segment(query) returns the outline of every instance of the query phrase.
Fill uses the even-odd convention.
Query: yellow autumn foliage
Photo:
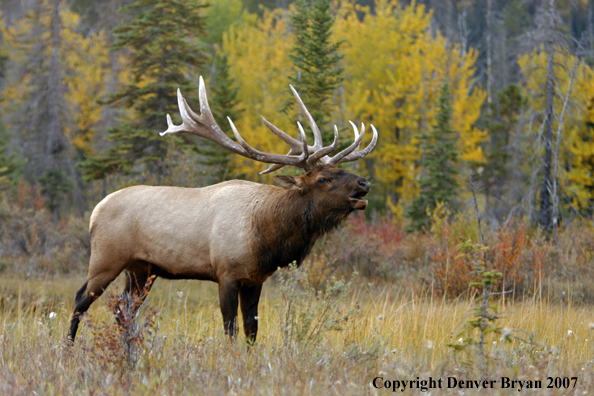
[[[555,52],[554,70],[556,86],[554,104],[555,114],[553,122],[553,144],[556,145],[558,131],[560,131],[559,162],[557,173],[561,195],[571,199],[571,204],[578,209],[588,208],[594,196],[594,142],[592,126],[588,127],[588,123],[594,123],[594,70],[582,60],[576,60],[575,56],[557,48]],[[519,57],[518,63],[525,77],[524,92],[529,101],[530,107],[538,114],[544,114],[546,106],[546,98],[545,91],[546,84],[548,55],[542,48],[538,48],[533,51]],[[568,91],[572,72],[575,69],[569,100],[561,127],[559,129],[559,121],[565,99]],[[561,198],[561,202],[567,201]]]
[[[374,154],[375,177],[386,186],[388,192],[395,191],[400,200],[409,201],[416,193],[416,178],[419,174],[422,143],[417,136],[427,131],[435,124],[435,120],[439,91],[446,80],[450,82],[452,113],[451,127],[459,134],[459,149],[461,161],[466,163],[483,162],[484,158],[480,143],[485,140],[487,134],[474,126],[480,115],[482,105],[486,96],[484,92],[471,86],[477,54],[474,50],[464,53],[456,46],[449,45],[439,33],[433,35],[430,29],[431,13],[426,11],[424,6],[413,3],[409,6],[402,7],[397,1],[383,0],[377,2],[373,13],[366,7],[359,7],[350,3],[342,3],[335,26],[335,38],[346,40],[342,50],[344,55],[346,112],[351,117],[373,123],[381,133],[381,143]]]
[[[414,196],[422,151],[422,143],[417,136],[432,127],[435,119],[439,90],[446,79],[450,81],[453,111],[452,126],[459,134],[460,157],[463,163],[482,162],[484,158],[480,145],[486,138],[485,133],[474,126],[478,118],[486,95],[482,90],[472,87],[477,52],[473,50],[462,54],[458,46],[449,45],[441,35],[433,35],[430,29],[431,14],[421,5],[413,4],[403,7],[395,0],[382,0],[377,2],[373,14],[368,7],[359,7],[352,1],[335,4],[336,18],[333,28],[333,41],[343,41],[339,51],[345,56],[341,64],[345,69],[343,87],[336,95],[333,119],[341,131],[341,135],[352,138],[348,121],[375,125],[380,134],[379,144],[372,156],[374,160],[374,180],[380,182],[386,194],[395,194],[402,200],[409,200]],[[240,87],[239,97],[246,110],[238,125],[240,131],[250,143],[265,151],[286,152],[289,148],[263,126],[259,118],[260,113],[282,129],[296,137],[297,127],[289,123],[289,117],[278,112],[284,101],[290,98],[287,76],[295,72],[289,58],[293,37],[287,25],[287,15],[281,10],[268,12],[256,23],[245,23],[224,36],[223,49],[228,54],[232,75]],[[241,161],[240,171],[253,177],[265,166]]]
[[[64,12],[62,19],[65,29],[63,29],[63,40],[72,48],[77,48],[77,51],[65,51],[64,58],[64,65],[75,72],[65,76],[64,82],[68,88],[66,98],[70,103],[76,115],[76,129],[69,132],[73,146],[82,150],[87,155],[93,154],[91,142],[96,132],[95,126],[102,120],[102,106],[96,101],[105,95],[105,81],[106,71],[105,66],[108,61],[108,48],[106,44],[105,35],[101,31],[87,38],[73,31],[78,24],[78,15],[70,12]]]
[[[223,48],[228,57],[230,68],[230,74],[235,80],[240,88],[238,98],[245,110],[240,120],[235,123],[241,135],[252,146],[263,151],[277,153],[288,152],[288,147],[263,125],[260,114],[281,129],[294,136],[298,126],[291,124],[288,116],[279,112],[285,99],[290,95],[288,77],[294,70],[288,55],[293,41],[288,33],[287,18],[280,9],[275,11],[266,11],[260,20],[251,20],[238,27],[232,26],[229,33],[223,34]],[[258,173],[266,169],[267,165],[250,160],[234,157],[236,173],[242,173],[253,179],[258,179]],[[230,129],[226,122],[220,125],[226,130]]]
[[[96,132],[96,125],[102,121],[102,107],[97,102],[105,93],[106,64],[108,60],[108,49],[104,33],[100,32],[84,37],[79,30],[80,16],[72,12],[66,7],[60,7],[61,30],[60,35],[59,60],[62,66],[60,77],[65,90],[64,96],[68,105],[67,113],[69,121],[65,123],[63,132],[74,148],[81,150],[86,154],[90,154],[93,148],[91,142]],[[16,24],[2,27],[2,31],[7,46],[11,48],[10,60],[18,64],[25,64],[34,51],[40,51],[36,56],[49,60],[52,49],[50,45],[40,49],[39,42],[50,42],[51,15],[47,3],[45,11],[31,17],[19,19]],[[5,96],[12,99],[4,105],[13,111],[23,105],[23,101],[30,95],[38,70],[33,67],[29,70],[25,67],[18,70],[24,72],[16,78],[10,79],[11,83],[5,90]]]

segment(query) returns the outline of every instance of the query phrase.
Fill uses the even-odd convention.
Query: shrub
[[[158,310],[151,308],[143,315],[139,315],[140,307],[148,294],[146,290],[141,294],[133,293],[124,293],[120,296],[113,294],[109,296],[107,304],[109,310],[113,313],[117,323],[109,323],[103,322],[99,324],[90,323],[87,325],[93,332],[91,347],[86,347],[86,351],[92,354],[101,365],[103,370],[109,370],[134,369],[137,365],[141,356],[151,350],[151,344],[155,339],[157,331],[157,322]]]
[[[290,350],[303,350],[317,346],[321,340],[323,334],[329,331],[341,331],[353,314],[352,310],[344,312],[341,308],[351,289],[351,282],[346,282],[342,279],[331,278],[325,285],[324,290],[317,290],[311,286],[303,272],[303,271],[292,265],[279,273],[279,281],[283,304],[279,319],[283,337],[283,345]]]
[[[36,273],[45,274],[63,274],[81,270],[88,262],[90,246],[90,238],[88,232],[88,215],[86,219],[72,215],[54,222],[50,213],[47,211],[39,188],[21,183],[18,187],[16,196],[11,199],[7,196],[0,197],[0,268],[6,271],[11,270],[18,273],[24,273],[29,276]]]

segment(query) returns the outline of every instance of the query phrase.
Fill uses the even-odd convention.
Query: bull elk
[[[279,187],[238,180],[228,181],[202,188],[135,186],[116,191],[103,199],[94,209],[90,219],[91,253],[87,280],[76,294],[68,338],[74,341],[81,316],[123,270],[127,272],[124,293],[137,293],[146,296],[154,278],[210,280],[219,284],[219,295],[225,333],[231,337],[235,336],[238,305],[242,312],[245,335],[250,342],[254,342],[257,334],[257,310],[263,282],[280,267],[284,267],[295,261],[299,265],[308,254],[317,239],[337,226],[353,211],[366,209],[367,201],[363,199],[371,187],[366,179],[336,167],[340,163],[357,160],[370,153],[377,143],[378,135],[373,125],[373,137],[366,149],[358,150],[366,130],[362,127],[361,134],[353,123],[355,141],[348,147],[333,156],[328,156],[337,148],[338,130],[334,127],[334,142],[329,146],[323,146],[320,130],[293,87],[292,92],[314,135],[314,146],[307,145],[303,127],[298,122],[299,140],[294,139],[262,117],[264,124],[291,148],[287,155],[273,154],[260,151],[247,144],[228,117],[236,142],[229,138],[216,123],[210,110],[202,77],[199,82],[200,116],[193,112],[178,89],[178,103],[183,123],[177,127],[167,115],[168,128],[161,136],[180,133],[192,133],[210,140],[239,155],[271,165],[264,173],[272,172],[287,165],[304,169],[306,173],[297,177],[274,175],[274,181]]]

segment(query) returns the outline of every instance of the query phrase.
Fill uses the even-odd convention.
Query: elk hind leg
[[[99,297],[112,281],[116,278],[119,273],[114,274],[110,272],[111,273],[102,273],[90,279],[80,288],[76,294],[73,312],[67,338],[72,342],[74,341],[81,317],[89,308],[92,303]]]

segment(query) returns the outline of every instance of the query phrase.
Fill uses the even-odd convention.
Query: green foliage
[[[0,190],[1,190],[15,184],[18,177],[21,166],[26,162],[18,159],[17,154],[8,154],[8,147],[6,141],[0,138]]]
[[[295,37],[295,43],[289,56],[297,69],[297,75],[288,77],[299,94],[321,130],[323,139],[328,145],[333,140],[334,134],[332,129],[328,127],[331,110],[331,98],[335,89],[339,87],[343,79],[342,74],[344,70],[338,63],[343,57],[338,51],[342,42],[332,42],[331,38],[334,19],[330,10],[330,0],[312,0],[310,4],[305,0],[296,0],[295,5],[295,11],[291,16],[291,24]],[[284,111],[288,111],[294,104],[293,97],[285,103]]]
[[[45,198],[46,196],[47,207],[52,213],[56,213],[62,206],[66,202],[65,197],[72,191],[73,187],[71,180],[63,170],[56,168],[50,168],[45,170],[38,180],[42,187],[41,190]]]
[[[512,0],[507,2],[506,6],[503,11],[502,16],[503,25],[511,38],[515,38],[519,37],[531,26],[531,16],[528,9],[529,5],[521,0]]]
[[[419,194],[413,201],[406,213],[407,217],[412,221],[408,231],[426,229],[430,224],[430,218],[428,214],[433,212],[438,203],[442,203],[451,209],[456,209],[456,198],[458,183],[456,176],[459,172],[456,166],[458,154],[456,146],[456,135],[449,125],[452,115],[452,109],[448,102],[450,96],[449,85],[447,81],[442,87],[438,105],[439,109],[436,124],[430,132],[420,136],[425,145],[424,162],[423,160],[424,174],[418,182],[420,190]]]
[[[241,18],[243,11],[242,1],[238,0],[218,0],[210,3],[206,13],[205,22],[208,33],[206,40],[212,44],[216,43],[220,44],[224,33],[229,31],[230,27],[236,25]]]
[[[243,5],[249,13],[256,14],[261,17],[267,10],[273,10],[278,4],[278,0],[242,0]]]
[[[131,54],[127,65],[131,73],[131,82],[107,98],[103,103],[125,107],[133,111],[134,116],[132,120],[123,122],[118,126],[110,130],[108,139],[115,143],[100,158],[90,158],[81,165],[87,179],[104,177],[112,172],[139,173],[146,171],[162,175],[165,170],[158,164],[166,155],[166,144],[156,133],[165,129],[165,120],[168,113],[178,113],[176,91],[179,88],[191,103],[195,97],[197,87],[188,77],[188,72],[204,65],[207,57],[196,37],[205,34],[205,30],[201,12],[203,5],[194,0],[183,1],[179,0],[138,0],[131,5],[122,7],[121,11],[132,14],[130,21],[115,29],[113,33],[116,39],[112,50],[129,50]]]
[[[514,151],[510,145],[510,139],[513,130],[518,123],[520,113],[527,106],[527,101],[522,94],[518,84],[510,84],[506,89],[498,94],[498,101],[492,104],[491,112],[488,116],[486,125],[489,133],[489,147],[487,151],[486,158],[487,162],[481,175],[480,176],[485,187],[487,195],[493,194],[498,200],[502,199],[504,184],[510,177],[509,161]]]

